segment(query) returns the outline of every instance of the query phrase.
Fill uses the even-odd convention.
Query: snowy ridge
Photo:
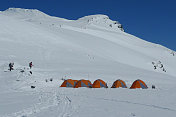
[[[51,64],[50,61],[51,58],[57,62],[67,63],[68,64],[80,64],[80,61],[82,65],[88,65],[90,59],[85,59],[88,54],[94,57],[92,58],[97,58],[97,61],[107,61],[111,63],[115,61],[119,64],[129,65],[133,67],[147,70],[152,71],[158,71],[153,68],[152,62],[161,61],[167,69],[171,69],[166,72],[167,73],[162,72],[162,73],[176,76],[175,72],[173,72],[176,67],[176,64],[172,61],[175,61],[175,56],[172,56],[171,51],[166,48],[156,44],[150,43],[131,35],[119,30],[119,27],[109,27],[109,24],[116,23],[116,25],[122,25],[117,22],[110,20],[108,16],[104,15],[96,15],[86,16],[77,20],[73,21],[62,20],[59,18],[53,18],[37,10],[24,9],[16,8],[10,8],[7,10],[2,12],[2,14],[0,18],[2,23],[1,26],[5,27],[1,32],[1,39],[4,44],[0,47],[2,47],[10,42],[15,46],[18,51],[11,52],[16,54],[12,56],[27,56],[24,58],[33,59],[33,55],[38,55],[42,53],[45,59]],[[21,48],[23,45],[26,49],[31,46],[39,51],[33,53],[30,49],[32,56],[26,55]],[[21,21],[19,19],[28,17],[29,15],[30,19]],[[40,61],[42,57],[38,56],[36,62]],[[8,53],[2,53],[1,56],[7,56]],[[46,48],[47,51],[43,52],[42,48]],[[77,60],[78,55],[80,60]],[[132,58],[133,63],[132,61],[128,58]],[[16,45],[21,44],[20,47]],[[53,56],[50,58],[51,53]],[[59,53],[62,51],[64,53]],[[20,17],[16,16],[20,15]],[[101,63],[95,62],[99,64]],[[40,17],[45,16],[42,18]],[[170,61],[167,60],[170,59]]]

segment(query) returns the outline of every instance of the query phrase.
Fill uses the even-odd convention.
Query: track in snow
[[[17,112],[12,113],[7,115],[1,116],[4,117],[21,117],[36,116],[34,115],[39,114],[49,110],[51,108],[55,110],[53,111],[57,111],[57,117],[67,117],[71,116],[71,99],[68,98],[70,97],[63,95],[59,95],[59,92],[58,94],[51,92],[53,93],[46,93],[42,92],[40,95],[39,99],[39,103],[35,104],[34,105],[30,107]]]

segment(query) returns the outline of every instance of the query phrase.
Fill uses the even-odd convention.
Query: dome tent
[[[130,88],[130,89],[134,89],[138,88],[147,89],[148,87],[147,86],[142,80],[138,79],[139,80],[134,81],[131,87]]]
[[[95,80],[92,86],[92,88],[108,88],[107,84],[102,80],[101,79],[97,79],[96,82]]]
[[[88,80],[82,80],[84,79],[80,80],[75,84],[74,88],[85,87],[92,88],[92,83]]]
[[[117,80],[113,83],[113,84],[111,88],[117,88],[122,87],[123,88],[127,88],[127,87],[124,81],[119,79]]]
[[[68,79],[64,81],[60,87],[74,87],[77,82],[77,80]]]

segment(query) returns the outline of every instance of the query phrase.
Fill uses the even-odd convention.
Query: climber
[[[156,69],[156,66],[154,66],[154,69]]]
[[[9,63],[9,69],[10,71],[13,70],[14,63]]]
[[[33,65],[31,61],[29,64],[30,69],[31,69]]]

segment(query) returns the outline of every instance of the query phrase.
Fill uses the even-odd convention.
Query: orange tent
[[[123,88],[127,88],[127,87],[124,81],[123,81],[119,79],[120,80],[116,80],[113,84],[111,88],[117,88],[122,87]]]
[[[99,79],[95,81],[94,82],[92,86],[92,88],[103,88],[101,87],[105,88],[108,88],[107,84],[103,81],[103,80]]]
[[[68,79],[64,81],[60,87],[74,87],[77,82],[77,80]]]
[[[85,87],[92,88],[92,85],[90,81],[88,80],[80,80],[75,84],[74,88]]]
[[[131,87],[129,88],[132,89],[138,88],[147,89],[148,88],[146,84],[141,80],[137,79],[139,80],[134,81]]]

